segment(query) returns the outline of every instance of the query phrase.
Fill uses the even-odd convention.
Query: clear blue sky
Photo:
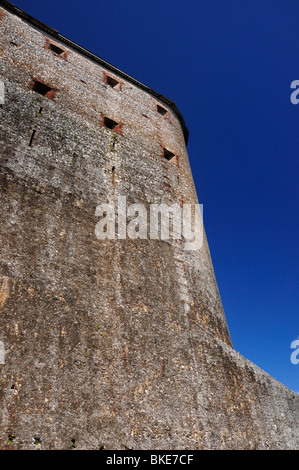
[[[199,199],[204,208],[204,219],[216,275],[233,343],[236,350],[294,391],[299,392],[299,365],[293,365],[290,360],[292,340],[299,339],[298,241],[299,237],[298,202],[299,105],[290,104],[291,82],[299,79],[299,31],[298,27],[299,3],[289,0],[225,0],[176,0],[80,1],[52,0],[46,3],[33,0],[14,0],[15,5],[162,94],[175,101],[183,115],[190,132],[188,152]]]

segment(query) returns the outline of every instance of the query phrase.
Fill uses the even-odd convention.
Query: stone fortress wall
[[[298,436],[299,400],[297,395],[240,355],[233,349],[214,273],[207,239],[200,251],[186,251],[181,240],[171,242],[151,239],[98,240],[95,234],[97,204],[117,201],[119,196],[126,196],[128,203],[198,204],[186,148],[188,130],[175,104],[16,8],[9,2],[2,0],[0,11],[1,60],[0,65],[0,200],[1,221],[0,230],[0,339],[2,347],[0,357],[1,449],[69,449],[238,449],[299,448]]]

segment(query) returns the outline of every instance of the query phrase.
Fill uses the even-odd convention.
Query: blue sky
[[[299,231],[298,202],[299,105],[293,105],[290,100],[292,80],[299,80],[299,37],[298,28],[299,4],[290,0],[249,0],[191,0],[187,2],[175,0],[81,1],[52,0],[48,3],[31,0],[14,0],[14,4],[92,52],[174,101],[183,115],[190,132],[188,153],[199,200],[203,205],[205,224],[217,280],[234,347],[237,351],[293,390],[299,393],[299,366],[291,363],[291,342],[299,338],[298,239]]]

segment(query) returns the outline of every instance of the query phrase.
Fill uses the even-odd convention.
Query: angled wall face
[[[44,449],[97,448],[117,449],[278,448],[297,448],[298,397],[233,350],[214,274],[206,237],[200,250],[186,250],[183,240],[131,239],[100,239],[95,235],[99,217],[96,209],[103,202],[118,205],[119,197],[126,197],[127,206],[138,203],[149,209],[150,204],[198,204],[186,150],[186,129],[169,101],[142,86],[104,62],[93,60],[68,41],[60,41],[56,33],[8,7],[0,9],[1,62],[0,67],[0,112],[1,116],[0,199],[1,222],[0,271],[1,419],[0,448],[29,449],[39,446]]]

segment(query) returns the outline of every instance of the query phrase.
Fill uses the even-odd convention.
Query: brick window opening
[[[175,159],[175,154],[174,154],[165,148],[163,150],[164,154],[164,158],[169,161],[173,161],[171,160]]]
[[[179,160],[178,156],[168,150],[169,149],[163,148],[163,155],[166,160],[174,164],[179,167]]]
[[[109,118],[105,117],[104,120],[104,126],[108,128],[113,130],[114,129],[118,126],[118,123]]]
[[[123,82],[121,82],[115,78],[109,75],[104,71],[103,72],[104,82],[112,88],[116,89],[121,91],[122,83]]]
[[[62,58],[67,61],[67,57],[70,53],[70,51],[68,51],[56,44],[52,42],[51,42],[49,38],[45,38],[45,44],[44,48],[47,50],[51,51],[53,54],[54,55]]]
[[[106,79],[106,83],[113,88],[119,88],[120,82],[115,79],[107,75]]]
[[[55,54],[63,56],[61,55],[63,55],[65,51],[61,48],[57,46],[54,44],[50,43],[48,49],[55,53]]]
[[[33,79],[30,86],[31,90],[32,90],[37,93],[50,99],[53,99],[55,95],[56,91],[51,87],[37,80]]]
[[[159,105],[157,105],[157,112],[161,114],[161,115],[165,115],[167,112],[167,110],[161,106]]]
[[[117,122],[112,119],[102,115],[101,124],[107,128],[113,130],[114,132],[119,134],[122,135],[122,132],[123,124]]]

